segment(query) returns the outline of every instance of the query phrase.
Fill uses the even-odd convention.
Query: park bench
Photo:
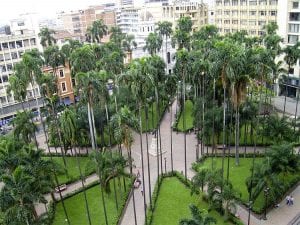
[[[55,191],[58,192],[56,193],[61,192],[67,189],[67,185],[65,184],[63,184],[55,188]]]

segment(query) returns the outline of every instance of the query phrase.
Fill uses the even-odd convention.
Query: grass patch
[[[143,107],[142,112],[142,126],[143,132],[150,131],[151,131],[157,128],[157,125],[159,121],[163,115],[164,112],[166,108],[166,104],[164,102],[160,102],[160,115],[158,118],[157,111],[157,106],[156,102],[153,102],[148,108],[148,126],[146,126],[146,117],[145,110]]]
[[[123,209],[124,205],[126,201],[131,183],[131,178],[125,178],[126,182],[126,190],[125,192],[122,180],[121,178],[120,184],[117,178],[116,181],[116,189],[117,197],[119,205],[119,209],[117,210],[116,206],[114,193],[113,188],[113,182],[110,182],[112,192],[110,194],[104,193],[104,196],[106,207],[108,223],[110,225],[116,225],[118,221],[120,213]],[[88,220],[85,205],[84,194],[81,192],[71,197],[66,199],[65,199],[64,203],[71,223],[73,225],[88,225]],[[91,219],[92,224],[105,225],[105,219],[104,214],[101,194],[99,185],[90,188],[86,190],[88,203]],[[55,216],[54,220],[53,225],[62,225],[66,224],[64,212],[61,203],[57,203],[55,211]]]
[[[68,157],[70,156],[66,157],[65,156],[67,168],[66,167],[67,171],[65,174],[62,174],[58,175],[58,180],[60,185],[61,184],[70,183],[80,179],[79,167],[78,167],[76,158],[74,157]],[[87,166],[89,161],[89,157],[79,157],[80,164],[82,172],[84,175],[85,176],[89,175],[95,171],[94,168],[88,167]],[[64,168],[63,158],[61,157],[52,157],[55,162],[62,168]],[[50,161],[50,157],[44,157],[44,159],[49,159]]]
[[[238,166],[235,165],[235,158],[229,158],[229,179],[233,185],[234,188],[241,193],[240,201],[247,205],[249,196],[246,185],[246,179],[252,175],[250,170],[252,163],[253,158],[244,158],[240,157],[240,165]],[[215,168],[221,169],[222,163],[222,157],[213,158],[208,156],[203,162],[198,164],[196,170],[204,168],[211,169],[212,167],[212,159],[214,167]],[[262,192],[255,201],[253,205],[253,211],[261,213],[265,207],[265,200]],[[284,183],[286,187],[286,192],[290,188],[290,184],[293,180],[298,179],[296,174],[284,175],[280,174],[279,176]],[[226,178],[227,174],[228,158],[226,158],[224,164],[224,177]],[[255,164],[262,163],[265,158],[255,158]]]
[[[185,117],[185,130],[183,127],[183,112],[180,113],[180,117],[177,126],[177,130],[181,132],[185,132],[193,128],[194,126],[193,108],[193,102],[191,100],[187,100],[185,103],[185,107],[184,111]]]
[[[168,178],[164,178],[159,191],[155,209],[153,215],[153,219],[151,225],[163,225],[170,224],[174,225],[179,224],[180,219],[185,218],[191,218],[191,216],[189,208],[189,204],[193,204],[197,205],[201,209],[208,209],[208,204],[202,200],[201,195],[195,195],[191,196],[191,191],[180,181],[175,177],[170,177]],[[209,215],[214,217],[217,221],[217,225],[228,225],[233,223],[228,222],[224,222],[223,218],[215,211],[210,211]]]

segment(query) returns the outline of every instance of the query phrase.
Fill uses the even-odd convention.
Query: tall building
[[[271,22],[275,22],[279,19],[278,14],[278,0],[215,0],[215,24],[218,28],[219,32],[222,34],[239,31],[247,31],[248,34],[252,36],[262,35],[264,33],[263,26]],[[280,2],[286,2],[286,0],[280,0]]]
[[[58,18],[61,22],[60,22],[65,30],[80,37],[80,39],[84,41],[85,39],[85,35],[88,27],[92,25],[93,22],[101,18],[108,27],[115,26],[116,24],[115,16],[115,12],[110,8],[104,5],[102,6],[92,6],[87,9],[80,10],[68,12],[63,12],[59,13]]]
[[[116,13],[116,22],[117,24],[121,29],[123,33],[129,33],[134,34],[138,32],[139,13],[139,9],[134,7],[124,7],[119,9],[118,9]]]
[[[201,1],[190,0],[178,0],[168,4],[163,4],[163,7],[162,20],[166,20],[172,22],[174,27],[177,25],[177,22],[180,17],[185,16],[189,16],[191,19],[193,24],[192,29],[195,30],[199,29],[203,26],[208,24],[208,11],[207,4],[205,4]]]
[[[6,90],[9,83],[9,76],[13,74],[13,68],[15,64],[21,61],[22,54],[26,51],[33,49],[39,48],[39,43],[36,32],[23,29],[21,33],[13,33],[9,35],[1,35],[0,38],[0,126],[8,122],[10,118],[14,115],[17,110],[21,110],[23,108],[19,102],[15,101],[13,93],[8,94]],[[40,105],[41,103],[40,94],[38,85],[34,84],[35,85],[27,87],[26,107],[31,109],[36,108],[36,104],[34,96],[38,98]],[[19,27],[23,27],[23,23],[21,23]]]

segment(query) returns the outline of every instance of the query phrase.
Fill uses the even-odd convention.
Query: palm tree
[[[71,68],[73,75],[75,75],[80,72],[82,72],[86,73],[90,71],[95,69],[96,67],[95,55],[91,46],[89,45],[84,45],[84,46],[77,48],[75,48],[72,52],[70,56],[70,60]]]
[[[87,199],[86,190],[84,183],[84,178],[80,164],[79,158],[76,149],[77,139],[76,132],[78,129],[76,122],[76,116],[74,112],[67,108],[68,109],[65,109],[60,118],[60,121],[61,129],[63,133],[65,138],[70,141],[72,149],[73,147],[75,151],[75,155],[80,176],[84,195],[85,203],[86,210],[89,224],[90,225],[92,224],[91,221],[90,213]]]
[[[206,185],[208,170],[204,169],[201,169],[201,170],[197,172],[197,173],[192,179],[192,192],[195,192],[199,190],[200,187],[202,192],[203,192],[203,191],[205,183]]]
[[[189,207],[192,215],[192,219],[181,219],[179,223],[179,225],[206,225],[215,224],[217,223],[216,219],[208,215],[208,213],[204,210],[199,210],[196,205],[191,204]]]
[[[88,42],[101,43],[101,39],[104,38],[102,37],[108,33],[108,27],[105,25],[103,20],[101,19],[99,20],[94,21],[90,27],[88,27],[86,35],[86,39]]]
[[[53,71],[53,75],[56,76],[56,71],[58,66],[64,65],[65,60],[64,55],[60,50],[58,46],[54,45],[55,46],[50,46],[45,49],[43,55],[45,62],[45,64],[51,67]]]
[[[161,37],[165,36],[165,45],[166,57],[166,61],[165,61],[167,64],[168,60],[168,42],[167,42],[169,37],[171,36],[172,32],[172,23],[168,21],[161,21],[163,22],[159,22],[157,23],[157,27],[156,29]]]
[[[37,215],[34,208],[34,204],[36,200],[38,200],[36,193],[34,192],[34,188],[33,184],[34,178],[25,172],[25,168],[23,166],[19,166],[9,175],[2,175],[1,179],[3,180],[4,186],[0,192],[0,208],[4,213],[4,219],[5,223],[9,224],[13,223],[20,224],[25,224],[29,225],[33,223],[37,219]]]
[[[40,42],[43,47],[47,47],[51,46],[56,43],[56,39],[53,36],[54,33],[55,35],[55,31],[51,29],[49,29],[46,27],[45,27],[41,29],[39,34],[37,35],[39,36],[41,40]]]
[[[21,112],[17,112],[17,116],[15,117],[13,121],[14,127],[14,132],[13,130],[14,135],[17,140],[21,140],[25,142],[26,143],[30,143],[32,139],[35,139],[36,143],[37,141],[35,137],[35,133],[37,130],[37,126],[33,123],[31,121],[33,117],[33,113],[25,110],[26,111]]]
[[[285,54],[284,57],[284,59],[286,63],[288,66],[287,82],[289,82],[289,75],[291,71],[292,66],[294,66],[297,62],[297,61],[300,57],[300,52],[299,45],[300,47],[300,42],[297,42],[295,45],[291,46],[286,46],[283,50],[282,52]],[[288,94],[288,83],[286,83],[285,86],[285,94],[284,103],[283,116],[285,115],[286,107],[286,98]]]
[[[178,23],[176,27],[174,34],[173,32],[172,42],[174,46],[177,45],[178,49],[187,48],[185,49],[190,50],[190,41],[191,37],[190,34],[192,30],[192,21],[190,17],[182,16],[184,17],[180,17],[177,23]]]
[[[71,69],[71,65],[70,60],[71,62],[71,56],[74,50],[78,48],[82,47],[82,43],[80,41],[76,40],[69,39],[66,44],[64,44],[61,48],[61,52],[63,55],[64,60],[65,58],[65,64],[66,66],[67,64],[71,71],[71,74],[73,74],[72,70]]]
[[[143,49],[145,51],[147,50],[151,56],[155,55],[156,54],[160,51],[162,44],[163,41],[161,36],[157,33],[156,32],[154,33],[149,33],[148,37],[146,39],[146,44]]]
[[[88,117],[90,132],[90,136],[93,150],[94,149],[96,149],[97,145],[96,139],[97,135],[96,131],[94,115],[94,110],[93,108],[98,96],[97,96],[99,84],[99,81],[98,76],[96,72],[90,71],[92,72],[82,73],[77,73],[76,75],[77,87],[77,92],[79,93],[81,100],[82,101],[86,102],[88,107]]]
[[[124,40],[122,42],[122,47],[124,51],[129,53],[129,58],[128,62],[131,62],[132,58],[132,53],[133,49],[136,49],[137,47],[137,42],[136,44],[134,35],[130,34],[126,34]]]
[[[118,47],[121,48],[122,42],[124,39],[126,35],[124,34],[119,26],[113,26],[112,28],[111,26],[109,33],[110,31],[110,40],[116,44],[117,44]]]

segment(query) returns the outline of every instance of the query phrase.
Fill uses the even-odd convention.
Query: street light
[[[264,189],[265,203],[264,218],[262,219],[267,220],[266,214],[267,214],[268,199],[269,192],[270,188],[268,188],[268,187]]]
[[[166,175],[166,162],[167,158],[165,157],[164,156],[164,161],[165,173]]]
[[[252,206],[253,202],[251,201],[249,201],[248,206],[248,221],[247,225],[250,225],[250,218]]]

